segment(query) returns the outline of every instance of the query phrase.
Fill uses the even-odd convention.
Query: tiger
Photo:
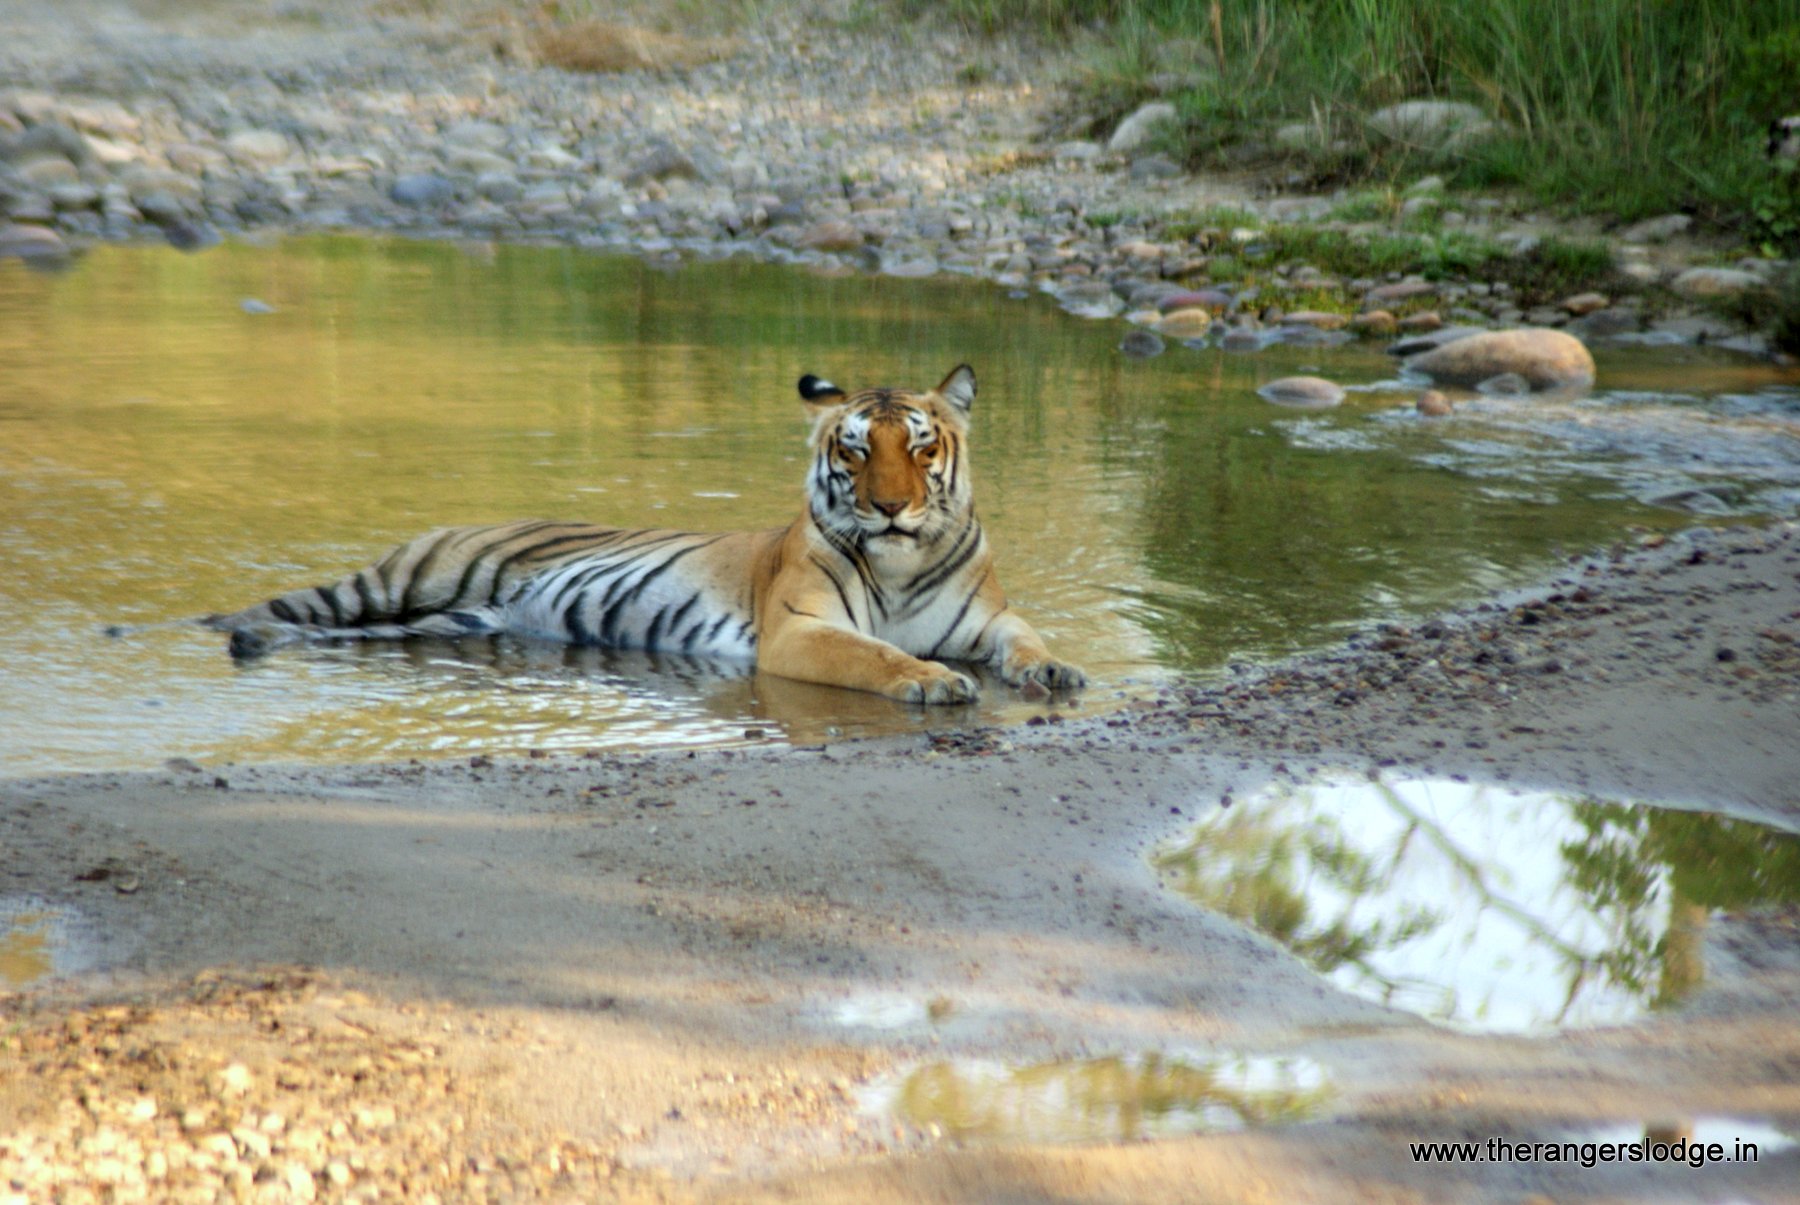
[[[851,393],[811,373],[800,378],[797,391],[813,417],[805,509],[787,528],[706,533],[536,520],[440,528],[401,545],[373,564],[331,585],[302,589],[202,622],[230,634],[230,652],[242,660],[300,641],[510,634],[598,646],[752,660],[756,670],[807,682],[867,691],[912,704],[961,704],[977,699],[978,683],[943,660],[990,665],[1004,682],[1031,695],[1080,689],[1087,680],[1081,669],[1053,658],[1037,632],[1007,604],[973,500],[966,435],[977,386],[973,368],[961,363],[934,389],[864,388]]]

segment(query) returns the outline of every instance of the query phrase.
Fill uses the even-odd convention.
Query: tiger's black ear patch
[[[810,402],[821,401],[834,397],[845,397],[844,391],[833,383],[812,374],[806,374],[798,381],[798,390],[803,400]]]

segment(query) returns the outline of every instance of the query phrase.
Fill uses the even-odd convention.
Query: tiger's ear
[[[965,363],[957,366],[938,386],[936,392],[951,403],[959,411],[965,414],[970,410],[976,394],[976,384],[975,375],[971,367]]]
[[[831,405],[843,399],[846,395],[842,389],[830,382],[812,374],[806,374],[799,379],[798,386],[799,394],[804,401],[812,405]]]

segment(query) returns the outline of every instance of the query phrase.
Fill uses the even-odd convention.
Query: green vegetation
[[[1767,163],[1763,145],[1769,121],[1796,108],[1795,80],[1800,79],[1800,0],[1430,0],[935,0],[899,0],[909,11],[948,15],[980,29],[1019,25],[1047,32],[1093,30],[1083,106],[1105,126],[1143,100],[1159,95],[1174,101],[1181,119],[1171,149],[1198,167],[1286,162],[1320,182],[1360,179],[1391,182],[1429,166],[1462,186],[1516,188],[1539,203],[1626,220],[1681,208],[1736,228],[1752,239],[1800,251],[1800,182]],[[1383,140],[1367,126],[1367,115],[1388,104],[1425,97],[1472,102],[1498,123],[1493,135],[1439,151]],[[1310,151],[1282,146],[1275,132],[1292,123],[1306,123]]]

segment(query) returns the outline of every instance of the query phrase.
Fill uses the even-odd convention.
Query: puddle
[[[1743,821],[1551,792],[1528,792],[1445,781],[1361,781],[1278,789],[1232,804],[1153,857],[1165,883],[1196,903],[1231,916],[1284,944],[1340,988],[1457,1028],[1515,1033],[1621,1023],[1683,1000],[1705,980],[1705,932],[1716,910],[1800,901],[1800,838]]]
[[[0,985],[17,991],[49,978],[88,969],[95,964],[82,933],[83,923],[78,914],[30,896],[0,897]]]
[[[954,1138],[1049,1143],[1116,1141],[1170,1137],[1305,1120],[1320,1114],[1332,1092],[1321,1067],[1307,1059],[1248,1056],[1217,1056],[1154,1053],[1019,1065],[978,1059],[930,1063],[873,1088],[863,1103],[872,1111],[920,1127],[934,1126]]]

